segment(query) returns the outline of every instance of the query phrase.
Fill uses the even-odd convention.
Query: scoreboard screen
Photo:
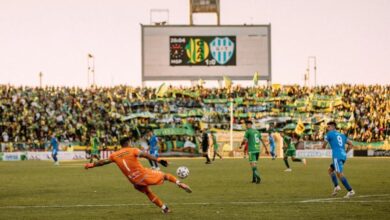
[[[170,65],[173,66],[200,65],[201,66],[212,66],[223,65],[227,66],[232,65],[236,65],[236,36],[170,36],[170,47]]]

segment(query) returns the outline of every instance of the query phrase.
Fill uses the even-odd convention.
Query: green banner
[[[203,102],[207,104],[223,104],[228,102],[228,99],[204,99]]]
[[[143,112],[139,113],[134,113],[129,115],[122,118],[122,121],[124,121],[136,118],[156,118],[156,114],[148,112]]]
[[[202,109],[195,109],[182,113],[178,113],[174,115],[180,117],[182,118],[191,117],[202,117],[204,113]]]
[[[385,142],[373,142],[369,143],[363,142],[352,141],[353,145],[353,146],[358,147],[369,147],[380,148],[385,146]]]
[[[154,132],[157,136],[165,136],[182,135],[193,136],[195,135],[195,131],[193,129],[185,128],[165,128],[163,129],[155,129]]]

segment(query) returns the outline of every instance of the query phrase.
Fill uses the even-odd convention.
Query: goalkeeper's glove
[[[157,159],[157,162],[161,164],[162,166],[167,167],[168,165],[168,161],[160,159]]]
[[[95,164],[93,163],[86,163],[84,166],[85,169],[89,169],[95,167]]]

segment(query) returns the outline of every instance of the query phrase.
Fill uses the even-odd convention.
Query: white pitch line
[[[280,201],[254,201],[242,202],[238,201],[228,202],[203,202],[181,203],[169,203],[172,205],[225,205],[230,204],[237,205],[241,205],[272,204],[287,204],[310,203],[329,203],[333,202],[338,203],[390,203],[390,200],[360,200],[337,198],[327,198],[325,199],[300,200]],[[20,209],[41,208],[73,208],[96,207],[120,207],[143,206],[152,206],[152,203],[134,203],[132,204],[87,204],[65,205],[46,205],[24,206],[0,206],[0,209]],[[359,198],[380,197],[386,197],[390,196],[390,194],[383,194],[381,195],[366,195],[356,196],[353,198]]]
[[[300,201],[300,203],[318,202],[322,202],[333,201],[343,199],[342,197],[339,197],[335,198],[330,198],[314,199]],[[390,196],[390,194],[379,194],[377,195],[364,195],[354,196],[354,198],[361,198],[378,197],[386,197]]]

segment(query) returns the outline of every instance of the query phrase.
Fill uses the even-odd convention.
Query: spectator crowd
[[[334,86],[302,87],[297,85],[291,86],[274,86],[244,87],[236,86],[229,88],[206,88],[201,86],[187,87],[168,87],[161,95],[159,88],[118,86],[114,87],[96,87],[84,89],[73,87],[48,87],[40,88],[0,85],[0,142],[24,143],[28,146],[35,148],[43,148],[53,133],[58,136],[61,142],[77,142],[83,145],[88,145],[92,134],[96,134],[100,139],[101,143],[108,145],[115,145],[122,136],[131,136],[135,140],[151,129],[189,127],[197,133],[205,126],[225,130],[230,128],[230,104],[234,102],[234,130],[246,129],[243,125],[245,120],[253,120],[258,127],[266,130],[277,127],[285,129],[293,128],[299,119],[305,124],[304,138],[310,140],[317,140],[322,139],[325,131],[324,126],[326,121],[335,120],[343,131],[353,140],[365,142],[383,141],[388,139],[390,131],[390,86],[371,85],[343,85]],[[185,138],[178,137],[184,142]]]

